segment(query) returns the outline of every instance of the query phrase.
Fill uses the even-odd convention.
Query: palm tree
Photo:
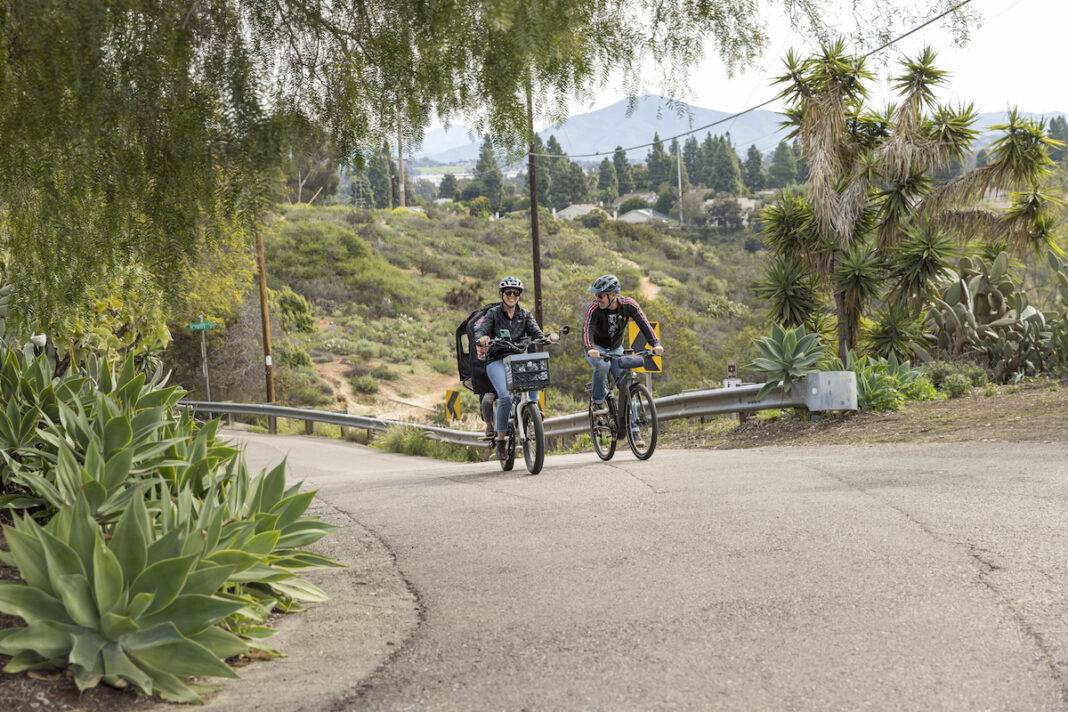
[[[867,109],[865,82],[872,77],[863,60],[847,56],[841,40],[804,61],[789,52],[785,72],[777,81],[787,86],[779,96],[788,100],[787,124],[792,126],[809,169],[805,198],[783,196],[783,203],[762,216],[772,243],[799,260],[816,273],[834,297],[840,359],[856,344],[860,316],[873,299],[897,246],[922,223],[960,238],[1008,239],[1016,245],[1047,246],[1052,245],[1051,199],[1037,188],[1051,163],[1047,151],[1052,144],[1043,126],[1011,112],[1007,124],[993,127],[1004,134],[989,148],[987,163],[939,186],[930,179],[931,173],[965,157],[977,133],[973,126],[978,115],[971,105],[951,107],[936,102],[934,91],[947,74],[935,66],[935,53],[927,47],[916,59],[902,61],[902,73],[893,81],[900,100],[881,113]],[[914,269],[901,284],[906,301],[927,293],[930,284],[916,284],[915,278],[937,279],[945,253],[929,264]],[[992,190],[1012,191],[1012,206],[1001,214],[975,205]],[[945,249],[947,242],[935,241],[930,247]]]

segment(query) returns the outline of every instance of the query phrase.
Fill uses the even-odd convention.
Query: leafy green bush
[[[378,392],[379,388],[377,380],[370,375],[362,375],[350,379],[350,384],[355,392],[363,394],[374,394]]]
[[[972,389],[972,382],[964,373],[952,373],[945,378],[943,382],[943,389],[950,398],[958,398],[967,394]]]
[[[278,290],[271,290],[270,295],[271,305],[282,329],[287,332],[314,333],[316,329],[313,311],[310,302],[287,285]]]
[[[902,384],[900,389],[903,396],[909,401],[925,401],[938,400],[941,396],[938,390],[926,376],[918,376],[918,377],[906,383]]]
[[[598,229],[605,225],[610,218],[608,214],[604,211],[599,209],[594,209],[579,218],[579,222],[585,227],[591,229]]]
[[[634,210],[645,209],[651,207],[647,201],[639,196],[633,196],[622,201],[618,208],[619,216]]]
[[[393,382],[399,380],[399,375],[386,366],[384,365],[379,365],[370,370],[370,376],[376,379],[389,381]]]
[[[863,410],[880,412],[891,411],[898,411],[904,404],[906,399],[900,388],[900,383],[897,378],[877,369],[861,369],[856,372],[858,389],[858,406]]]
[[[456,372],[456,361],[445,358],[440,359],[433,359],[429,361],[430,367],[436,372],[444,375],[451,374]]]

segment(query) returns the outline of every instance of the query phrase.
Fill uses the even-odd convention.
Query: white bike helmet
[[[515,276],[506,276],[498,283],[499,291],[507,289],[517,289],[522,292],[525,288],[523,282]]]

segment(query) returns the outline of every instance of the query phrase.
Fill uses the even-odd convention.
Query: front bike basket
[[[521,354],[512,355],[505,358],[507,387],[511,391],[541,390],[546,388],[550,385],[549,354],[544,352]]]

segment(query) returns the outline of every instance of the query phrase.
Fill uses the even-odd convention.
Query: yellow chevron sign
[[[628,322],[628,329],[627,348],[636,351],[649,347],[646,338],[635,321],[632,320]],[[663,356],[647,356],[645,359],[645,364],[643,368],[633,369],[637,373],[663,373]],[[649,322],[658,341],[660,338],[660,333],[659,322],[655,321]]]
[[[445,412],[447,421],[460,420],[462,413],[462,405],[460,399],[460,390],[445,390]]]

